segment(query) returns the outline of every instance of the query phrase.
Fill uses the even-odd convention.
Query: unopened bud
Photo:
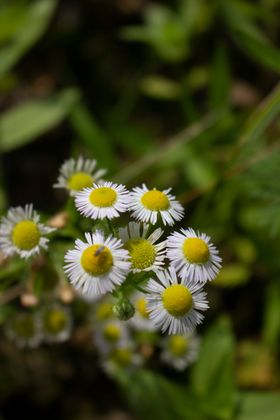
[[[23,293],[20,298],[22,306],[27,307],[32,307],[37,306],[39,302],[37,297],[34,294],[30,293]]]
[[[134,316],[135,310],[134,306],[132,304],[129,300],[128,298],[121,298],[113,307],[113,311],[114,313],[118,318],[119,319],[124,321],[128,320]]]

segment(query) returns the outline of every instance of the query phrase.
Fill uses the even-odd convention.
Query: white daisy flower
[[[33,205],[31,204],[24,207],[17,207],[9,209],[6,217],[3,217],[0,226],[0,250],[7,256],[11,256],[16,254],[23,258],[27,258],[40,253],[40,248],[47,249],[47,244],[49,239],[45,238],[45,235],[56,230],[39,223],[40,217],[33,209]]]
[[[124,371],[132,371],[143,364],[143,359],[135,350],[132,345],[126,345],[115,348],[105,357],[103,357],[101,364],[106,373],[110,375],[115,375],[119,371],[123,372]]]
[[[186,335],[173,335],[165,337],[162,342],[162,347],[161,360],[172,367],[179,371],[183,370],[197,360],[199,350],[200,340],[195,334],[188,334]]]
[[[159,328],[164,332],[166,331],[170,334],[185,334],[190,333],[194,330],[195,326],[201,323],[204,317],[199,311],[205,311],[208,307],[208,303],[206,299],[206,293],[202,291],[202,285],[196,284],[185,278],[179,281],[175,269],[171,266],[168,270],[157,272],[158,281],[150,279],[146,287],[147,293],[146,297],[148,302],[147,308],[150,318],[155,324]]]
[[[116,285],[120,285],[124,280],[130,268],[129,255],[127,250],[123,249],[121,241],[111,236],[105,238],[103,232],[97,230],[95,233],[85,233],[86,243],[77,238],[75,245],[75,249],[68,251],[65,256],[65,260],[66,264],[64,268],[72,284],[76,289],[80,289],[83,294],[91,296],[102,294],[112,291]]]
[[[106,218],[111,219],[118,217],[120,213],[126,212],[128,208],[129,198],[129,193],[125,186],[115,184],[111,182],[103,182],[98,184],[94,184],[93,187],[84,189],[75,196],[75,204],[80,213],[85,216],[94,219],[102,219]]]
[[[172,226],[175,222],[181,220],[184,215],[184,210],[181,204],[177,201],[173,195],[169,194],[171,188],[161,191],[155,189],[149,190],[144,183],[141,188],[139,187],[134,188],[131,194],[131,200],[130,209],[132,212],[132,217],[143,222],[154,224],[161,218],[164,225],[168,225]]]
[[[107,354],[111,351],[116,348],[121,347],[128,345],[130,341],[129,339],[129,335],[127,327],[125,323],[115,319],[112,319],[98,324],[98,328],[94,332],[94,342],[98,350],[102,355]]]
[[[72,328],[72,321],[69,309],[57,303],[53,303],[51,306],[47,306],[43,309],[41,313],[42,325],[43,336],[45,341],[50,343],[61,342],[66,341],[70,336]]]
[[[146,223],[142,225],[131,221],[125,228],[119,228],[119,236],[124,244],[124,248],[128,250],[130,257],[132,271],[135,273],[143,271],[155,271],[163,269],[163,267],[165,256],[165,241],[155,244],[157,242],[164,232],[159,228],[155,230],[149,235],[147,235],[149,227]]]
[[[13,341],[21,348],[27,348],[25,347],[34,348],[36,347],[42,342],[41,323],[40,318],[37,313],[22,312],[18,312],[8,320],[5,327],[6,333],[8,337]]]
[[[204,283],[209,280],[213,280],[217,275],[221,267],[221,259],[215,246],[210,242],[210,238],[204,233],[195,232],[192,228],[181,229],[181,232],[175,232],[167,238],[167,255],[173,265],[182,278],[186,277],[191,281]]]
[[[133,327],[137,330],[144,331],[155,331],[157,328],[149,318],[149,313],[147,309],[147,301],[145,293],[137,292],[132,296],[131,300],[135,308],[135,313],[133,317],[129,321],[132,326]]]
[[[101,178],[106,172],[103,168],[96,171],[96,167],[97,163],[96,160],[86,159],[80,156],[77,160],[72,158],[64,162],[60,169],[60,173],[56,184],[54,184],[54,188],[61,188],[69,190],[71,195],[73,196],[83,189],[91,186]]]

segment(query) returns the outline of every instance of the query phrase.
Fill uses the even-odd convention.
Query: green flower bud
[[[129,319],[133,317],[135,312],[135,309],[131,302],[130,302],[128,298],[121,298],[113,307],[113,311],[114,313],[118,318],[119,319],[124,321]]]

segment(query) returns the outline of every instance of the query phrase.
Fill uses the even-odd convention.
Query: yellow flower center
[[[110,323],[105,326],[103,330],[103,334],[104,338],[110,342],[115,343],[119,340],[121,336],[121,332],[119,326],[113,323]]]
[[[143,270],[149,267],[154,263],[156,254],[154,247],[148,240],[142,239],[132,239],[127,241],[123,248],[128,250],[131,260],[132,268],[137,269]]]
[[[152,211],[156,211],[167,210],[170,206],[169,200],[167,196],[162,192],[155,189],[144,193],[144,194],[141,199],[143,205],[148,209]]]
[[[108,207],[112,206],[115,202],[117,198],[117,194],[114,189],[107,187],[100,187],[93,190],[90,195],[90,202],[94,205],[98,207]]]
[[[43,321],[44,329],[48,332],[52,334],[56,334],[60,332],[65,328],[66,324],[66,314],[62,311],[58,309],[53,309],[55,310],[51,310],[44,315]]]
[[[34,336],[35,334],[35,326],[33,317],[29,314],[21,314],[13,321],[12,326],[13,330],[19,337],[26,338],[30,338]]]
[[[78,191],[79,191],[87,187],[91,187],[94,181],[94,180],[91,175],[85,172],[76,172],[69,178],[68,182],[68,186],[71,190]]]
[[[105,320],[110,318],[113,316],[113,312],[112,305],[108,303],[103,303],[99,305],[97,309],[96,314],[97,319],[101,320]]]
[[[111,354],[110,358],[112,362],[121,367],[126,367],[130,365],[132,361],[132,354],[130,350],[125,348],[117,348],[119,349],[115,349]]]
[[[190,292],[186,286],[179,284],[175,284],[166,288],[162,294],[163,304],[168,313],[176,317],[184,316],[192,307],[192,296]]]
[[[37,225],[35,222],[28,220],[24,220],[17,223],[14,228],[12,234],[12,241],[15,246],[20,249],[28,251],[38,245],[40,240],[41,234]]]
[[[186,353],[188,345],[188,341],[187,338],[179,335],[173,335],[175,336],[170,336],[168,344],[169,349],[172,354],[173,355],[178,357],[182,356]]]
[[[111,251],[106,247],[100,244],[96,244],[89,247],[83,251],[81,258],[81,264],[84,270],[88,273],[94,276],[98,276],[102,275],[106,273],[110,270],[113,265],[113,257]]]
[[[136,309],[140,315],[144,318],[149,318],[149,314],[147,310],[147,303],[145,298],[144,297],[140,297],[136,302],[135,305]]]
[[[199,264],[207,262],[209,258],[209,250],[208,246],[202,239],[198,238],[189,238],[184,241],[183,248],[183,252],[188,261],[192,263],[196,263]]]

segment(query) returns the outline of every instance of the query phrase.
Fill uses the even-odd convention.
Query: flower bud
[[[135,312],[135,309],[131,302],[130,302],[128,298],[121,298],[113,307],[113,311],[114,313],[118,318],[119,319],[124,321],[129,319],[133,317]]]

